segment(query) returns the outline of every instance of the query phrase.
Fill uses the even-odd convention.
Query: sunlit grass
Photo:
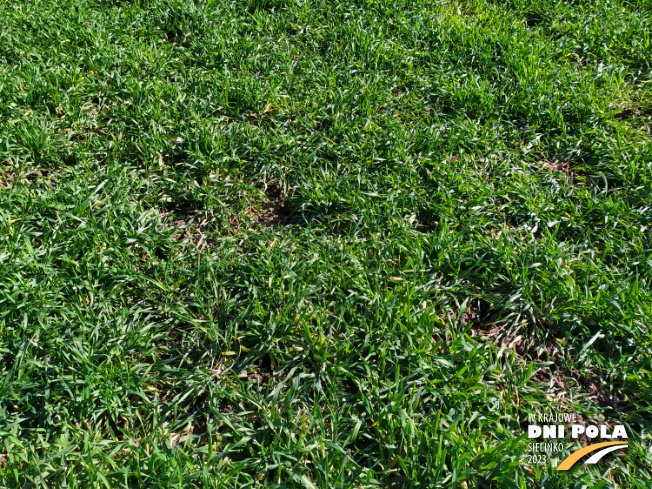
[[[652,292],[652,147],[650,143],[650,1],[337,1],[42,0],[0,4],[0,475],[6,487],[372,487],[647,488],[652,482],[649,453]],[[574,412],[595,423],[604,418],[628,426],[630,448],[599,465],[557,474],[554,463],[527,465],[526,414],[546,410]]]

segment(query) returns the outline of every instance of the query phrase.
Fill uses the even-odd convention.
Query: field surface
[[[652,486],[650,431],[652,424],[652,0],[392,0],[3,0],[0,4],[0,486],[15,488],[503,488],[644,489]],[[555,465],[580,446],[576,441],[537,465],[528,456],[527,415],[548,412],[575,413],[584,424],[626,425],[631,445],[598,463],[558,473]]]

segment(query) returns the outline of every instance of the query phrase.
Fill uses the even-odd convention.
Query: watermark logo
[[[596,438],[619,439],[614,441],[595,443],[579,449],[572,453],[557,466],[556,470],[563,471],[571,469],[580,459],[589,454],[594,453],[584,464],[595,464],[608,454],[617,450],[627,448],[628,444],[628,435],[623,425],[615,425],[613,429],[606,425],[585,425],[580,423],[577,414],[561,413],[550,414],[528,415],[528,439],[538,441],[528,444],[530,454],[528,463],[545,463],[548,453],[558,453],[564,451],[567,437],[567,429],[570,425],[570,440],[576,440],[583,435],[590,439]]]

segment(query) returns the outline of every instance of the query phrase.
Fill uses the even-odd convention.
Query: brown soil
[[[270,225],[287,225],[292,214],[290,208],[286,200],[292,193],[292,191],[285,193],[281,187],[277,184],[268,184],[265,190],[265,194],[269,200],[261,207],[260,211],[254,213],[256,221]]]

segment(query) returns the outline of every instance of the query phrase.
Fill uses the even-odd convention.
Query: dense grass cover
[[[6,487],[222,487],[353,488],[362,487],[649,488],[652,484],[650,447],[652,278],[651,1],[597,0],[324,1],[320,0],[5,0],[0,6],[0,476]],[[558,474],[552,460],[540,466],[527,463],[526,415],[549,410],[580,413],[584,420],[626,424],[631,446],[601,463]]]

